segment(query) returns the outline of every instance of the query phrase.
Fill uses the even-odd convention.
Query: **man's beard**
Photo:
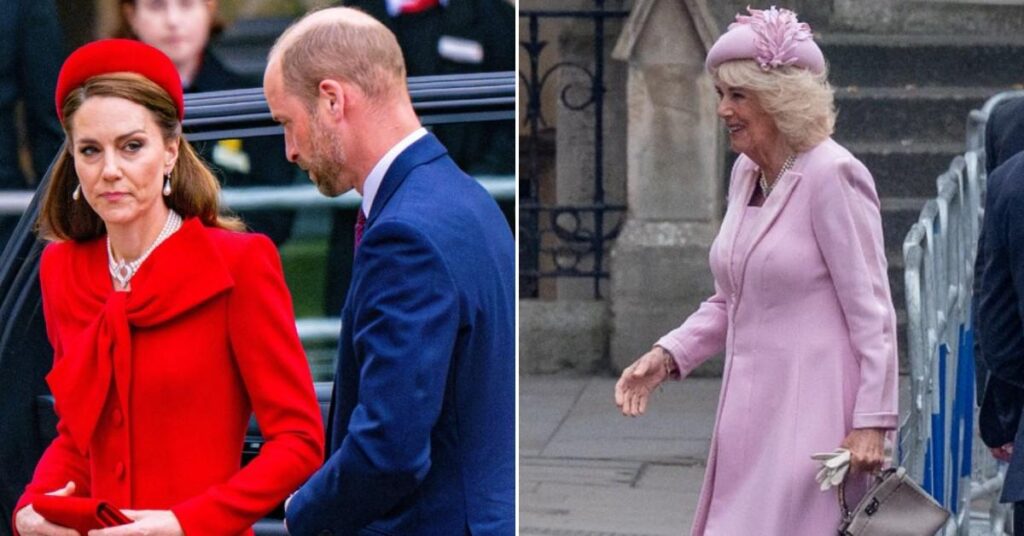
[[[352,188],[352,184],[345,184],[343,178],[345,171],[346,158],[340,137],[335,130],[319,123],[318,118],[314,116],[314,125],[311,148],[311,159],[306,167],[309,176],[322,194],[329,197],[336,197],[346,192]]]

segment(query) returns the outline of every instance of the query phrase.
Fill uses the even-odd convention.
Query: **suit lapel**
[[[379,215],[412,170],[420,165],[430,162],[445,154],[446,150],[433,134],[428,132],[402,152],[391,164],[384,176],[372,204],[371,212],[367,218],[364,236]]]

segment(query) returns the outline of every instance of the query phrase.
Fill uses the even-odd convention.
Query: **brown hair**
[[[270,53],[271,58],[278,54],[284,83],[288,91],[301,99],[310,111],[314,108],[318,93],[318,84],[324,79],[341,79],[352,83],[371,99],[379,101],[397,92],[406,90],[406,68],[401,49],[394,34],[379,22],[357,9],[336,7],[338,15],[329,20],[316,22],[300,29],[301,23],[314,14],[322,14],[323,10],[312,12],[290,26],[278,39]]]
[[[184,218],[198,217],[205,226],[241,231],[245,227],[237,217],[220,215],[219,199],[220,187],[216,179],[181,134],[181,125],[174,102],[162,88],[143,76],[131,73],[114,73],[93,77],[69,93],[64,102],[64,125],[66,140],[52,171],[37,222],[38,235],[47,240],[68,240],[85,241],[101,236],[106,232],[104,223],[85,200],[73,200],[72,195],[79,182],[75,169],[71,137],[72,118],[85,100],[93,96],[116,97],[131,101],[149,109],[166,142],[180,139],[178,158],[170,176],[172,194],[164,198],[165,204]]]
[[[135,7],[136,0],[119,0],[118,19],[118,24],[111,37],[139,40],[138,36],[134,33],[125,14],[125,6],[128,5]],[[219,12],[215,10],[212,17],[209,36],[211,39],[220,35],[223,31],[225,27],[224,20],[220,17]]]

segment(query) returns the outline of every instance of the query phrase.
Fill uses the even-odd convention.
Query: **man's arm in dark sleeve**
[[[1024,186],[1021,175],[1024,170],[1024,156],[1018,155],[997,168],[991,176],[987,193],[984,226],[985,244],[984,248],[985,264],[979,302],[979,335],[984,357],[991,373],[1006,382],[1024,388],[1024,303],[1020,300],[1024,293],[1024,202]]]

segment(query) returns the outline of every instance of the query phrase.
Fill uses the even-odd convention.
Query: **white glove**
[[[811,458],[822,463],[821,467],[818,472],[815,478],[823,492],[832,487],[838,486],[844,479],[849,469],[851,452],[844,448],[838,448],[830,453],[814,453]]]

